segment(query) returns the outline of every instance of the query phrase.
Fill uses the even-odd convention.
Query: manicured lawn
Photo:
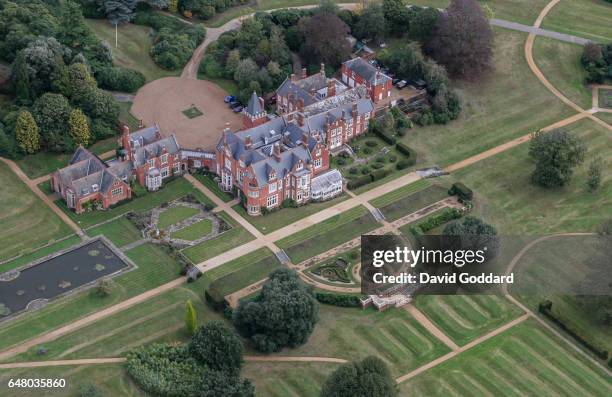
[[[462,346],[479,336],[483,335],[497,328],[522,314],[519,308],[502,297],[494,295],[421,295],[416,298],[415,305],[421,311],[458,345]]]
[[[358,286],[353,277],[352,271],[354,267],[361,262],[360,247],[357,247],[340,254],[311,266],[309,266],[307,271],[312,278],[323,283],[333,285]]]
[[[318,397],[320,394],[320,388],[327,378],[340,364],[332,363],[246,363],[241,375],[252,380],[255,385],[256,396],[267,397],[284,397],[289,396],[312,397]]]
[[[204,174],[196,173],[192,175],[205,186],[214,193],[214,194],[225,202],[229,202],[235,198],[228,192],[224,192],[214,180],[214,176],[210,174],[202,175]]]
[[[103,298],[99,297],[91,290],[61,298],[39,310],[27,313],[0,325],[0,349],[4,349],[10,346],[73,321],[78,318],[137,295],[179,277],[179,264],[160,247],[152,244],[145,244],[126,252],[126,255],[139,267],[113,279],[115,285],[111,294]]]
[[[201,237],[208,235],[212,232],[212,222],[208,219],[204,219],[200,221],[189,226],[172,233],[172,237],[191,241],[196,240]]]
[[[37,185],[37,186],[44,194],[49,195],[49,194],[53,193],[51,186],[51,182],[49,178],[48,180],[45,181]]]
[[[118,248],[141,239],[143,238],[141,233],[126,217],[120,217],[120,218],[93,228],[87,230],[87,234],[92,237],[102,234],[115,244]]]
[[[494,71],[480,80],[472,82],[455,81],[453,85],[459,92],[462,100],[462,111],[459,119],[448,124],[414,128],[408,131],[402,141],[417,150],[422,165],[449,165],[551,124],[573,114],[572,110],[561,102],[540,83],[530,70],[524,58],[524,44],[527,34],[495,28]]]
[[[601,0],[574,0],[570,1],[562,1],[553,7],[544,19],[542,26],[544,28],[574,35],[592,40],[596,42],[607,43],[612,41],[612,29],[610,29],[610,22],[612,19],[612,5],[608,2]]]
[[[181,112],[190,119],[192,119],[203,115],[202,111],[197,108],[198,107],[193,106]]]
[[[100,39],[106,40],[110,44],[113,51],[113,58],[115,65],[127,67],[140,71],[145,77],[148,82],[162,77],[179,75],[181,70],[173,71],[169,71],[162,69],[155,64],[149,54],[150,49],[152,45],[152,39],[149,33],[152,28],[131,24],[124,24],[119,26],[118,31],[118,47],[115,47],[115,27],[109,23],[106,19],[95,20],[91,19],[85,19],[88,25]]]
[[[420,366],[448,352],[448,347],[434,337],[413,318],[406,310],[399,308],[391,308],[383,312],[378,312],[373,309],[347,308],[341,308],[333,306],[321,305],[320,310],[320,319],[307,343],[294,349],[284,349],[278,355],[305,356],[319,356],[343,358],[349,360],[361,359],[369,355],[377,356],[386,362],[393,376],[397,376]]]
[[[501,234],[530,235],[565,232],[594,231],[603,220],[612,216],[612,169],[604,166],[601,189],[594,193],[588,192],[585,184],[589,161],[597,157],[608,158],[612,150],[612,141],[608,130],[587,118],[564,128],[581,138],[588,148],[585,163],[576,168],[571,181],[567,186],[556,189],[546,189],[533,185],[529,179],[534,167],[528,156],[529,144],[524,144],[453,173],[454,178],[463,182],[475,192],[476,207],[474,214],[492,222]]]
[[[214,238],[183,250],[183,254],[196,264],[216,256],[224,252],[239,246],[254,239],[254,236],[238,224],[228,215],[224,212],[217,213],[217,215],[231,225],[232,229],[224,232]]]
[[[604,121],[610,125],[612,125],[612,113],[607,113],[599,112],[597,113],[596,114],[596,118],[597,117]]]
[[[13,260],[0,265],[0,273],[16,268],[61,250],[77,244],[81,241],[77,234],[69,237],[51,245],[23,255]]]
[[[188,181],[181,177],[175,179],[165,183],[160,191],[154,192],[146,192],[143,188],[138,191],[143,193],[129,201],[124,202],[113,208],[105,211],[95,211],[77,214],[67,208],[61,199],[55,202],[61,208],[82,227],[87,228],[114,217],[132,211],[143,213],[162,204],[184,196],[190,193],[199,199],[202,203],[207,203],[214,206],[211,200],[199,191],[194,188]]]
[[[199,213],[199,209],[183,206],[178,206],[169,208],[160,213],[159,218],[157,225],[159,229],[164,229],[179,222],[189,218]]]
[[[299,263],[316,255],[335,247],[360,235],[368,232],[380,226],[365,207],[358,206],[310,227],[282,239],[276,242],[279,247],[283,248],[295,264]]]
[[[585,84],[586,74],[580,60],[583,50],[582,46],[563,42],[553,39],[545,37],[536,37],[533,50],[533,55],[537,65],[550,83],[560,91],[568,98],[578,105],[585,109],[591,108],[592,102],[592,89]]]
[[[128,125],[131,131],[137,131],[139,126],[139,121],[131,112],[132,102],[120,102],[119,105],[120,108],[119,121],[122,124]],[[110,149],[114,149],[114,147]]]
[[[398,201],[419,191],[431,186],[431,182],[427,179],[420,179],[414,182],[403,186],[397,189],[378,197],[370,201],[370,204],[378,208],[381,208]]]
[[[552,312],[561,319],[573,330],[589,341],[593,345],[612,352],[612,333],[610,328],[593,320],[589,315],[587,308],[580,305],[579,301],[573,295],[562,295],[563,291],[570,291],[574,285],[588,275],[589,268],[586,264],[592,255],[598,237],[592,236],[556,236],[558,237],[539,242],[528,251],[515,266],[515,285],[510,288],[511,293],[529,307],[536,312],[539,304],[545,299],[552,300]]]
[[[344,194],[331,200],[322,202],[311,202],[306,205],[295,208],[282,208],[262,216],[258,216],[254,217],[247,214],[246,209],[239,203],[232,208],[236,211],[260,231],[265,234],[272,232],[322,210],[332,206],[347,199],[348,195]]]
[[[601,88],[599,89],[598,90],[598,107],[606,109],[612,109],[612,89],[607,89]]]
[[[607,374],[584,359],[553,335],[546,331],[533,320],[526,321],[491,339],[401,384],[400,394],[418,396],[474,395],[475,390],[480,395],[491,395],[495,396],[513,394],[520,395],[593,396],[609,396],[612,392],[612,382]]]
[[[0,227],[0,261],[14,257],[20,254],[32,252],[40,246],[71,234],[72,230],[15,175],[6,164],[0,162],[0,179],[2,183],[2,189],[0,189]]]
[[[267,277],[271,271],[282,266],[272,252],[267,248],[261,248],[261,249],[229,262],[208,272],[205,273],[205,277],[215,280],[210,285],[211,288],[215,288],[224,296],[237,291]]]

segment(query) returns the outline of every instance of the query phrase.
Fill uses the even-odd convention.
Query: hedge
[[[346,187],[350,190],[363,186],[377,180],[379,180],[389,175],[392,171],[388,169],[377,169],[366,175],[349,180]]]
[[[414,153],[412,149],[405,144],[401,142],[398,142],[396,145],[396,150],[397,148],[398,152],[403,154],[409,158],[413,157],[414,155]]]
[[[371,130],[379,137],[384,141],[389,144],[391,145],[395,145],[396,144],[396,140],[394,137],[387,134],[383,131],[378,128],[372,128]]]
[[[448,192],[449,195],[456,195],[462,200],[468,200],[468,201],[472,200],[473,196],[473,191],[462,183],[461,182],[457,182],[452,185]]]
[[[433,229],[438,226],[455,219],[459,219],[462,215],[461,211],[455,208],[445,208],[442,212],[437,215],[428,218],[414,226],[410,228],[411,233],[416,236],[422,235]]]
[[[214,285],[206,289],[204,294],[206,302],[216,311],[222,311],[230,305],[225,299],[224,295],[222,295]]]
[[[361,307],[361,301],[359,297],[354,295],[349,295],[330,293],[320,292],[315,293],[315,297],[320,303],[342,307]]]
[[[126,92],[134,93],[145,83],[145,77],[141,72],[131,69],[120,67],[107,67],[101,69],[95,76],[96,79],[100,87],[108,90]]]
[[[552,312],[552,302],[549,300],[545,300],[538,305],[538,311],[558,326],[586,348],[592,352],[598,357],[603,360],[608,360],[608,351],[595,346],[592,344],[584,337],[572,329],[559,318]]]

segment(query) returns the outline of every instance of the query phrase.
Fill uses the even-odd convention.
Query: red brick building
[[[345,62],[342,65],[341,71],[342,75],[342,82],[350,87],[361,86],[365,86],[371,99],[376,103],[381,100],[390,97],[392,86],[392,79],[381,72],[376,68],[363,59],[358,57]]]

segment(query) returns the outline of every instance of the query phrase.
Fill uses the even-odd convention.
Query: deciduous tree
[[[16,139],[22,151],[29,154],[37,152],[40,148],[40,134],[39,129],[34,118],[30,112],[26,110],[23,110],[19,112],[15,128]]]
[[[385,37],[387,30],[387,26],[384,12],[383,11],[383,7],[377,4],[371,4],[363,10],[355,27],[353,33],[358,39],[371,39],[376,41],[380,41]]]
[[[313,64],[324,63],[335,67],[348,58],[351,51],[351,46],[347,39],[350,30],[348,26],[334,14],[325,12],[316,14],[311,17],[302,18],[298,25],[299,30],[304,38],[304,42],[301,52],[303,57]]]
[[[587,178],[587,184],[589,191],[594,192],[599,189],[601,185],[602,175],[603,162],[601,158],[597,158],[591,162],[589,166]]]
[[[42,145],[46,150],[53,151],[66,152],[73,149],[73,144],[68,133],[68,122],[70,117],[71,109],[70,105],[65,97],[59,94],[46,93],[36,100],[32,108],[33,115],[40,129]]]
[[[574,168],[583,162],[586,149],[585,145],[576,137],[563,130],[558,129],[550,132],[539,131],[534,134],[530,142],[529,155],[535,163],[535,168],[532,174],[531,178],[534,183],[540,186],[548,188],[564,186],[570,181]]]
[[[369,356],[358,362],[351,362],[344,364],[335,370],[327,379],[323,385],[321,390],[320,397],[351,397],[356,396],[379,397],[393,397],[397,395],[397,386],[386,365],[382,360],[374,356]]]
[[[73,140],[76,145],[80,145],[87,146],[91,140],[91,136],[89,127],[87,119],[84,113],[80,109],[76,108],[71,111],[69,120],[69,124],[70,134]]]
[[[189,344],[189,351],[192,356],[202,364],[214,370],[227,372],[235,375],[239,374],[243,361],[244,348],[240,339],[233,330],[229,328],[223,323],[219,321],[211,321],[198,328],[191,340]]]
[[[195,309],[192,304],[191,300],[187,300],[186,305],[185,322],[186,330],[190,335],[194,335],[196,331],[197,325],[197,317]]]

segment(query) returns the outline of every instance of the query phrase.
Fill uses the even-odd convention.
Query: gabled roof
[[[327,77],[321,73],[317,73],[302,79],[293,81],[289,78],[286,78],[277,90],[277,95],[287,97],[291,94],[295,95],[296,99],[303,99],[305,107],[318,101],[316,97],[311,94],[311,92],[315,92],[326,87],[327,85]]]
[[[160,156],[165,148],[168,154],[172,155],[179,153],[180,147],[173,133],[171,136],[157,140],[141,147],[136,148],[134,155],[134,162],[136,167],[144,165],[148,159]]]
[[[352,59],[347,61],[343,63],[348,68],[363,78],[371,84],[375,85],[379,85],[384,83],[391,78],[382,73],[375,67],[363,59],[359,57]]]
[[[304,164],[310,164],[310,154],[306,148],[300,145],[280,153],[279,159],[273,156],[271,157],[267,157],[255,163],[251,164],[258,185],[261,187],[268,183],[271,169],[275,171],[279,179],[284,178],[287,174],[299,160],[302,160]]]
[[[133,132],[129,134],[129,139],[132,141],[138,141],[140,146],[144,146],[156,141],[162,138],[162,136],[159,127],[155,123],[155,125],[138,130]]]

